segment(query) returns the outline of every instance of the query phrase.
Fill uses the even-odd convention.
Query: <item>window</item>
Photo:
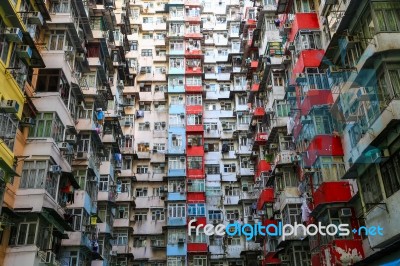
[[[113,233],[116,238],[116,244],[117,246],[126,245],[128,244],[128,231],[126,230],[115,230]]]
[[[138,130],[141,131],[149,131],[150,129],[150,123],[146,122],[148,123],[139,123]]]
[[[182,137],[181,135],[173,134],[172,137],[172,146],[174,147],[178,147],[178,148],[182,146]]]
[[[169,117],[169,125],[172,126],[181,127],[185,124],[183,124],[184,114],[170,114]]]
[[[167,262],[167,266],[182,266],[186,265],[185,262],[185,257],[168,257]]]
[[[149,152],[150,150],[150,144],[148,143],[138,143],[138,152]]]
[[[130,51],[137,51],[138,47],[138,45],[137,41],[131,41],[130,44]]]
[[[311,49],[322,49],[321,38],[321,33],[318,31],[314,31],[316,32],[306,33],[300,32],[297,36],[295,40],[295,48],[296,54],[299,54],[302,50]]]
[[[202,84],[202,80],[201,76],[188,76],[186,79],[186,85],[193,86],[201,86]]]
[[[165,214],[163,210],[153,210],[152,213],[152,221],[161,221],[165,220]]]
[[[143,23],[153,23],[153,17],[143,17]]]
[[[188,95],[186,100],[186,104],[189,105],[202,105],[202,95]]]
[[[139,110],[142,111],[151,111],[151,102],[139,102]]]
[[[205,111],[213,111],[217,110],[217,104],[215,103],[205,103]]]
[[[230,102],[221,102],[221,110],[229,111],[232,110],[232,103]]]
[[[383,200],[383,197],[381,189],[379,182],[379,178],[374,163],[360,178],[360,182],[362,194],[365,204],[373,204],[379,202]]]
[[[236,171],[236,164],[232,163],[233,164],[224,164],[224,172],[227,173],[235,173]]]
[[[129,215],[129,205],[127,204],[123,204],[125,205],[118,205],[117,211],[116,213],[116,217],[114,218],[119,219],[128,219]]]
[[[188,157],[188,169],[202,169],[202,157]]]
[[[57,189],[58,181],[58,175],[48,173],[48,161],[41,161],[38,160],[34,161],[25,161],[23,167],[20,184],[20,189],[44,189],[55,199]]]
[[[226,219],[228,220],[232,220],[239,219],[239,211],[237,210],[226,210]]]
[[[169,204],[168,207],[168,218],[184,218],[186,215],[186,204]]]
[[[29,136],[31,137],[40,138],[52,138],[57,142],[61,142],[63,139],[64,127],[62,123],[57,114],[52,112],[53,113],[38,113],[36,116],[36,122],[35,126],[30,128]]]
[[[218,129],[218,124],[216,122],[212,123],[207,123],[209,122],[205,123],[204,124],[204,129],[208,132],[213,131],[217,131]]]
[[[202,136],[200,135],[188,135],[188,146],[201,146],[202,144]]]
[[[135,216],[135,221],[137,222],[146,221],[147,219],[147,212],[141,211],[139,211],[135,213],[134,218]]]
[[[36,218],[25,218],[25,221],[18,224],[17,229],[16,236],[14,236],[14,233],[10,238],[10,242],[11,240],[12,244],[19,245],[31,245],[35,244],[37,232],[38,230],[38,224],[39,224]]]
[[[187,125],[201,125],[202,123],[202,116],[200,115],[193,114],[189,114],[187,117]]]
[[[276,113],[278,117],[287,117],[290,111],[290,104],[285,101],[277,101],[276,104]]]
[[[220,174],[220,165],[218,164],[206,164],[205,167],[206,174]]]
[[[383,164],[381,166],[381,174],[384,187],[386,196],[388,198],[400,189],[400,152],[397,152],[395,155],[391,156],[389,160]]]
[[[236,236],[235,236],[231,238],[228,238],[228,245],[235,246],[239,246],[241,245],[240,241],[240,237]],[[236,263],[235,265],[237,265]]]
[[[277,179],[275,184],[277,191],[282,191],[287,187],[297,187],[298,185],[298,181],[296,175],[290,168],[284,168],[282,169],[282,173],[283,173],[281,177]]]
[[[148,173],[148,166],[146,165],[138,165],[137,168],[137,174],[144,174]]]
[[[287,204],[284,208],[282,212],[282,223],[294,225],[295,222],[297,222],[297,224],[301,224],[301,204]]]
[[[99,187],[99,191],[108,191],[109,187],[108,185],[109,183],[109,176],[107,175],[102,175],[100,176]]]
[[[71,215],[73,216],[73,220],[72,225],[73,229],[77,231],[82,231],[87,224],[89,224],[89,215],[86,211],[85,209],[77,208],[73,209],[70,209],[68,210]]]
[[[251,117],[253,116],[249,115],[245,115],[241,114],[243,115],[239,116],[239,124],[245,125],[249,125],[251,121]]]
[[[208,213],[208,219],[211,220],[222,220],[222,211],[218,210],[209,210]]]
[[[141,52],[141,56],[151,57],[152,55],[152,49],[142,49]]]
[[[130,156],[123,156],[122,165],[122,170],[131,170],[132,166],[132,157]]]
[[[238,98],[238,105],[247,105],[247,99],[246,95],[239,95]]]
[[[136,188],[136,197],[147,197],[148,195],[148,191],[147,187],[143,187],[145,188]]]
[[[165,151],[166,148],[165,143],[154,143],[153,146],[153,151],[161,152],[159,151]]]
[[[225,196],[239,196],[240,194],[240,190],[238,186],[234,186],[230,185],[225,187]]]
[[[400,3],[395,1],[390,2],[372,2],[372,6],[376,19],[377,30],[383,32],[400,32]]]
[[[64,43],[66,40],[65,31],[61,30],[56,30],[58,31],[51,31],[48,42],[48,49],[51,50],[64,50]]]
[[[0,135],[2,139],[1,142],[5,143],[10,150],[13,150],[15,139],[16,133],[18,126],[18,120],[14,119],[11,115],[3,113],[0,113]]]
[[[184,181],[176,180],[172,180],[168,182],[168,192],[173,193],[180,193],[181,191],[185,191],[185,183]]]
[[[170,58],[170,68],[174,68],[183,69],[184,67],[184,59],[182,58]]]
[[[173,50],[182,50],[180,51],[184,50],[184,46],[183,41],[170,41],[170,49]]]
[[[137,238],[134,238],[134,241],[133,246],[137,248],[144,247],[146,247],[147,244],[146,239],[145,237],[141,237]]]
[[[168,167],[170,170],[179,169],[184,169],[186,168],[185,163],[185,157],[169,157],[168,160]]]

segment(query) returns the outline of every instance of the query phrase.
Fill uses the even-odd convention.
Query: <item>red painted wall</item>
[[[203,112],[203,106],[201,105],[190,105],[186,106],[186,113],[189,114],[199,114]]]
[[[315,29],[319,29],[319,23],[317,13],[297,13],[293,22],[291,31],[289,35],[289,41],[293,41],[296,35],[299,30],[305,30],[310,29],[308,30]]]
[[[351,192],[351,188],[349,182],[345,181],[340,181],[338,182],[323,182],[317,190],[313,192],[313,198],[314,208],[318,207],[319,205],[331,203],[348,202],[352,197]]]
[[[260,210],[262,209],[265,203],[272,203],[275,201],[274,198],[274,189],[272,188],[265,188],[262,192],[258,200],[257,205],[257,209]]]
[[[200,203],[205,202],[206,198],[205,196],[205,192],[188,192],[187,195],[187,202],[190,203]]]
[[[333,103],[333,99],[331,91],[327,89],[328,90],[309,90],[306,95],[300,107],[302,116],[303,115],[307,115],[313,106],[318,105],[322,105],[331,104]]]
[[[307,149],[308,157],[303,157],[304,159],[305,166],[311,167],[315,162],[318,156],[343,156],[344,154],[342,146],[340,137],[338,137],[331,135],[316,135],[309,145]]]
[[[188,243],[187,248],[188,252],[194,252],[198,253],[199,252],[208,252],[208,250],[207,243]]]

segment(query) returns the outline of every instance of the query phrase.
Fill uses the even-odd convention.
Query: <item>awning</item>
[[[80,187],[76,180],[75,181],[74,175],[70,172],[66,172],[62,171],[61,174],[62,172],[62,177],[64,177],[68,178],[71,184],[75,189],[79,189]]]

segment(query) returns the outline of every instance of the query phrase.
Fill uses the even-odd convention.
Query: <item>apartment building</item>
[[[397,160],[398,146],[398,120],[399,54],[400,4],[396,1],[316,0],[210,1],[187,0],[143,1],[139,0],[41,1],[16,0],[0,3],[0,101],[0,194],[2,201],[0,220],[0,265],[184,266],[291,265],[379,265],[398,261],[397,203],[400,177]],[[189,221],[195,226],[202,224],[261,223],[265,226],[278,223],[327,224],[349,223],[356,231],[361,227],[382,226],[384,235],[353,232],[348,236],[326,236],[256,237],[247,242],[244,236],[206,236],[200,228],[200,235],[186,234]]]
[[[261,144],[257,156],[259,162],[255,177],[264,186],[257,202],[257,210],[261,214],[265,225],[278,223],[329,224],[349,224],[357,230],[348,236],[315,236],[290,238],[283,241],[280,236],[260,239],[264,244],[264,252],[259,258],[262,265],[379,265],[386,263],[398,264],[398,233],[391,227],[397,213],[392,207],[398,193],[398,170],[395,162],[397,153],[396,90],[398,81],[397,58],[397,36],[399,20],[390,18],[399,8],[397,1],[307,1],[276,1],[278,5],[269,12],[265,4],[259,14],[260,34],[253,34],[253,41],[261,48],[258,58],[263,65],[256,69],[258,76],[248,77],[254,95],[268,98],[264,102],[265,109],[266,141]],[[363,226],[378,226],[383,227],[383,236],[356,232]],[[255,144],[258,136],[254,135]]]

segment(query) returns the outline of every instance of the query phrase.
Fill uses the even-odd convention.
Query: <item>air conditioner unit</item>
[[[288,50],[290,51],[294,51],[295,50],[295,46],[294,42],[289,42],[288,45]]]
[[[184,238],[179,238],[178,240],[178,244],[184,244],[185,240]]]
[[[161,122],[161,125],[163,128],[166,127],[166,122]]]
[[[64,150],[68,150],[69,148],[69,143],[65,142],[61,142],[57,144],[58,148],[63,151]]]
[[[254,217],[252,216],[248,216],[247,220],[248,218],[248,221],[254,221]]]
[[[144,123],[145,127],[149,127],[150,126],[150,122],[145,121],[147,122]]]
[[[340,70],[339,66],[335,65],[330,65],[328,69],[328,76],[332,74],[336,74],[341,72],[341,68]]]
[[[280,258],[282,262],[285,261],[289,261],[290,260],[289,255],[284,254],[286,255],[281,255]]]
[[[49,172],[52,173],[61,173],[62,168],[60,167],[62,166],[56,165],[51,165],[49,169]]]
[[[275,214],[274,217],[275,220],[281,220],[282,218],[282,217],[281,213],[277,213],[279,214]]]
[[[32,50],[29,45],[21,45],[16,51],[19,57],[22,58],[31,58],[32,56]]]
[[[301,160],[302,158],[302,156],[300,155],[293,155],[291,159],[293,163],[294,162],[297,162]]]
[[[35,120],[33,118],[29,117],[24,117],[21,122],[21,124],[30,125],[35,125]]]
[[[86,152],[77,152],[76,158],[79,159],[87,159],[88,155],[88,153]]]
[[[16,42],[18,43],[22,42],[23,36],[23,34],[20,28],[7,27],[4,32],[4,34],[8,40],[12,42]]]
[[[270,149],[277,149],[278,148],[278,144],[274,143],[271,143],[269,146]]]
[[[342,208],[340,211],[340,217],[350,217],[352,216],[352,212],[351,208]]]
[[[128,127],[131,126],[132,122],[131,124],[131,121],[125,121],[124,124],[124,126]]]
[[[112,250],[111,252],[110,250],[110,256],[117,256],[117,254],[118,256],[117,251]]]
[[[185,157],[183,156],[181,156],[180,159],[181,162],[184,162],[185,161]]]
[[[176,134],[172,134],[172,140],[176,140],[177,139]]]
[[[264,256],[262,255],[258,255],[257,258],[257,260],[264,260]]]
[[[160,90],[160,89],[158,85],[156,85],[155,88],[155,92],[161,91]]]
[[[80,61],[84,61],[85,57],[85,54],[83,53],[76,53],[76,60],[82,62]]]
[[[19,105],[17,101],[15,100],[4,100],[1,102],[0,109],[3,111],[7,113],[17,113],[19,110]]]
[[[77,140],[77,139],[76,135],[66,135],[65,141],[71,144],[75,144]]]
[[[29,13],[28,18],[28,23],[38,25],[43,25],[44,22],[42,14],[39,12],[31,12],[33,13]]]
[[[166,74],[166,69],[164,68],[162,68],[161,71],[162,74]]]
[[[289,63],[291,60],[291,56],[285,55],[283,57],[283,63]]]
[[[118,87],[124,87],[124,81],[122,80],[120,80],[118,85],[120,86]]]

